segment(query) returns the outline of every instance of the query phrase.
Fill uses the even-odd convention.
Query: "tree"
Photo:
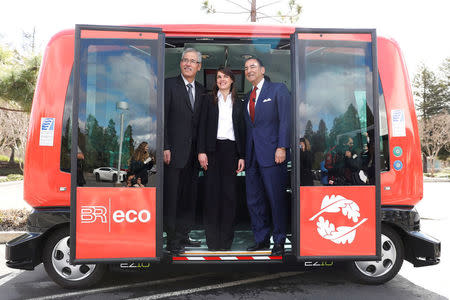
[[[308,120],[306,124],[304,133],[304,137],[310,141],[311,141],[313,134],[314,134],[313,127],[311,120]]]
[[[0,98],[19,105],[22,109],[19,109],[30,113],[37,78],[40,66],[41,59],[41,55],[35,53],[38,42],[36,36],[36,30],[34,27],[32,33],[23,32],[23,51],[20,52],[16,49],[13,50],[6,46],[0,47]],[[4,107],[0,107],[7,110],[11,110]]]
[[[124,163],[124,168],[127,168],[129,165],[129,161],[130,159],[134,153],[135,146],[135,142],[133,138],[133,130],[131,125],[128,125],[124,131],[123,146],[122,160]]]
[[[350,133],[354,131],[360,129],[360,121],[358,113],[356,109],[353,104],[350,104],[344,114],[336,117],[333,121],[333,126],[330,130],[329,141],[330,146],[333,142],[340,143],[339,138],[343,137],[341,136],[352,134]],[[358,140],[355,140],[355,145],[360,145],[362,141]]]
[[[0,81],[0,97],[11,102],[14,102],[18,104],[22,107],[23,111],[30,112],[37,78],[41,60],[40,55],[25,57],[19,56],[20,60],[13,65],[13,67],[7,69],[6,67],[0,72],[1,76]]]
[[[413,82],[414,92],[416,102],[416,106],[420,117],[427,119],[434,115],[436,115],[445,112],[450,112],[450,103],[448,97],[448,82],[443,81],[443,79],[439,79],[433,71],[423,64],[420,64],[418,73],[415,76]]]
[[[419,122],[422,132],[420,136],[422,147],[422,151],[424,155],[424,170],[427,170],[426,157],[430,158],[432,164],[438,155],[441,160],[446,160],[450,154],[448,148],[444,146],[438,147],[436,134],[433,131],[435,120],[445,118],[440,115],[450,115],[450,58],[446,58],[439,68],[439,72],[435,73],[423,64],[420,65],[418,73],[415,75],[413,83],[416,105],[420,118]],[[445,144],[449,142],[448,138],[447,140],[440,140],[439,142]],[[434,174],[434,164],[432,167],[432,174]],[[434,153],[436,148],[439,148],[436,153]],[[431,120],[430,124],[427,123]]]
[[[10,163],[14,163],[15,154],[19,159],[19,165],[23,172],[25,150],[29,117],[28,113],[14,111],[0,110],[0,150],[11,149]]]
[[[448,112],[450,113],[450,57],[447,57],[440,66],[439,69],[440,70],[439,77],[441,84],[444,88],[444,96],[443,94],[445,104]]]
[[[23,34],[23,50],[28,53],[33,54],[35,54],[36,49],[39,45],[39,43],[37,39],[37,36],[36,27],[33,27],[33,29],[31,32],[27,32],[23,31],[22,36]]]
[[[0,111],[2,114],[0,121],[1,130],[0,137],[0,149],[8,148],[11,150],[10,163],[14,163],[15,155],[22,159],[20,167],[22,168],[26,142],[26,133],[30,111],[41,60],[41,56],[35,53],[37,43],[36,40],[36,31],[34,28],[32,33],[28,34],[24,32],[24,51],[20,52],[16,49],[12,49],[6,45],[0,46]]]
[[[231,4],[236,10],[217,10],[208,0],[204,0],[202,4],[202,9],[208,14],[213,14],[217,13],[226,14],[244,14],[248,15],[247,21],[249,18],[251,22],[256,22],[263,19],[271,19],[275,20],[279,22],[286,22],[293,23],[297,21],[302,11],[302,6],[296,3],[296,0],[288,0],[287,6],[289,10],[283,11],[278,10],[274,15],[273,12],[267,13],[264,10],[268,7],[279,3],[283,1],[274,1],[257,6],[256,0],[247,0],[248,3],[244,4],[238,3],[236,1],[226,0],[225,1]]]
[[[443,114],[436,115],[428,119],[424,119],[419,120],[419,134],[421,138],[421,142],[422,150],[431,161],[431,176],[434,176],[434,161],[438,154],[442,149],[450,150],[450,137],[449,133],[450,123],[450,114],[446,113],[441,113]]]

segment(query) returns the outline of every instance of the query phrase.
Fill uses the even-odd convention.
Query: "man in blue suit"
[[[263,63],[257,58],[250,58],[245,63],[245,76],[252,85],[252,90],[246,98],[246,111],[245,116],[247,132],[246,145],[246,187],[247,201],[255,240],[255,244],[246,250],[251,251],[270,249],[270,236],[273,235],[274,245],[272,249],[272,255],[278,256],[284,254],[284,245],[286,236],[288,203],[285,194],[287,179],[287,162],[286,158],[290,143],[290,113],[291,98],[287,87],[281,83],[273,83],[264,77],[265,69]]]

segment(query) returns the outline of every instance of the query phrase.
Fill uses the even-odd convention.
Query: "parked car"
[[[117,168],[107,167],[101,167],[93,170],[93,174],[95,175],[96,181],[107,180],[105,181],[110,181],[114,182],[117,181]],[[119,176],[120,182],[124,181],[124,179],[127,173],[126,171],[120,171]]]

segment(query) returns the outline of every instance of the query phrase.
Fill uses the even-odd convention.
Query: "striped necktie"
[[[193,87],[191,83],[190,83],[188,84],[187,85],[188,89],[188,93],[192,109],[194,109],[194,104],[195,102],[194,97],[192,91],[192,87]]]

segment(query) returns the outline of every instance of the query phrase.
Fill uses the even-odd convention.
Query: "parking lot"
[[[435,266],[420,268],[415,268],[406,261],[398,276],[382,286],[369,286],[353,283],[347,275],[344,268],[338,266],[323,268],[312,268],[306,272],[284,267],[263,267],[259,269],[251,269],[246,266],[234,266],[221,268],[214,266],[186,267],[153,266],[146,272],[111,271],[99,287],[82,291],[70,291],[62,289],[49,279],[42,265],[38,266],[34,272],[13,270],[6,267],[4,257],[4,245],[0,245],[0,299],[104,299],[128,299],[132,298],[153,299],[169,298],[174,299],[313,299],[321,298],[365,299],[409,299],[413,298],[436,299],[445,299],[450,297],[447,273],[449,253],[447,245],[450,241],[448,235],[449,222],[448,217],[450,206],[446,200],[450,187],[450,182],[441,182],[437,183],[425,182],[425,198],[417,207],[422,219],[422,231],[441,240],[442,246],[441,263]]]

